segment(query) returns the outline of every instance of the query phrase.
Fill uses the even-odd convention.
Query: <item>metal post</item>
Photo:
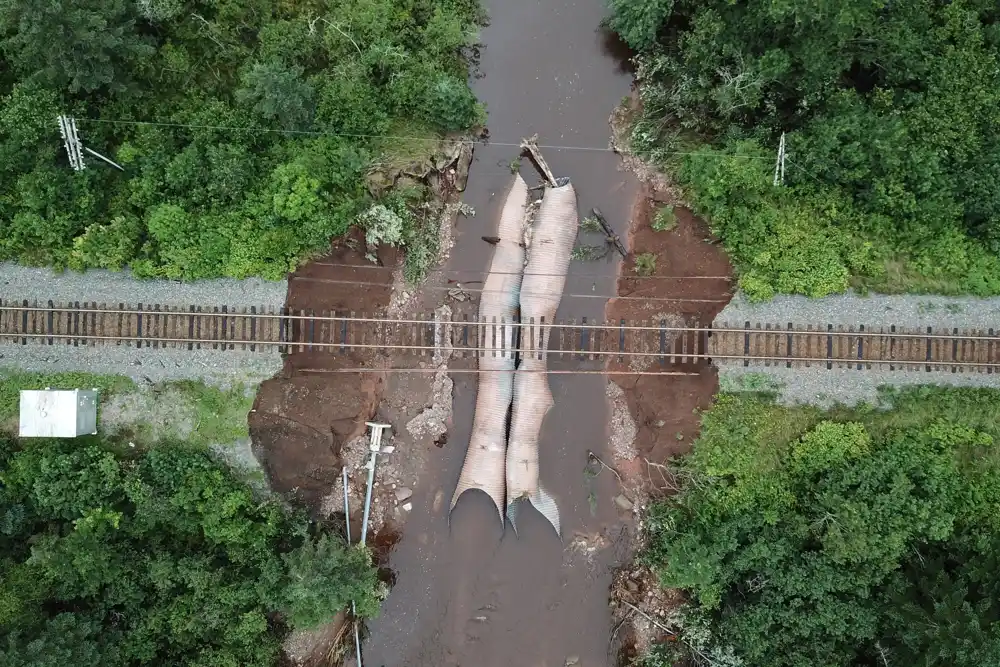
[[[345,515],[347,539],[349,544],[351,540],[348,485],[348,473],[345,465],[342,469],[344,499],[344,511]],[[362,663],[360,639],[358,624],[356,620],[356,604],[352,599],[351,604],[352,614],[355,618],[353,625],[354,643],[355,641],[357,667],[363,667]]]
[[[368,477],[366,495],[363,516],[362,530],[360,540],[362,545],[366,544],[367,529],[370,512],[370,508],[376,462],[377,456],[381,451],[387,454],[392,452],[393,448],[388,446],[382,451],[381,444],[382,434],[384,430],[390,427],[391,425],[371,422],[365,422],[372,429],[371,433],[370,446],[371,456],[366,466],[369,472]]]

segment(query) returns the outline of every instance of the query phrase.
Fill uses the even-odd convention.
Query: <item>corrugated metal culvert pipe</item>
[[[479,362],[480,373],[473,428],[465,460],[451,504],[452,510],[461,494],[470,489],[480,489],[493,500],[502,524],[505,501],[505,475],[506,427],[513,394],[516,339],[516,326],[499,327],[500,322],[512,323],[516,319],[524,266],[525,250],[522,242],[528,202],[528,188],[522,177],[516,174],[501,212],[493,258],[482,291],[479,314],[480,318],[491,324],[495,321],[498,325],[492,332],[488,326],[486,340]]]
[[[507,515],[515,529],[518,505],[523,500],[529,501],[551,523],[558,534],[561,529],[558,508],[552,495],[545,490],[539,480],[539,438],[544,419],[553,404],[547,373],[547,350],[551,329],[543,328],[542,323],[552,323],[561,300],[578,226],[576,192],[567,179],[560,179],[558,186],[546,188],[540,207],[534,219],[533,230],[520,296],[520,314],[522,323],[528,323],[521,331],[521,353],[515,378],[510,433],[506,458]]]

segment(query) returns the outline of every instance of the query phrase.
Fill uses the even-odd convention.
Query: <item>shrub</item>
[[[647,277],[653,275],[656,270],[656,261],[657,259],[655,254],[646,252],[635,256],[633,271],[640,276]]]
[[[653,230],[658,232],[671,231],[676,228],[678,222],[673,206],[662,206],[657,212],[651,226]]]

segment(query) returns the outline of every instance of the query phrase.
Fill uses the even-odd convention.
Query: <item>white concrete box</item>
[[[19,437],[63,437],[68,438],[97,433],[97,407],[98,393],[96,389],[86,390],[55,390],[47,388],[43,390],[20,390]]]

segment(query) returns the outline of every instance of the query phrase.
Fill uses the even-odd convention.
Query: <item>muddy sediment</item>
[[[554,493],[561,510],[563,541],[534,509],[522,508],[516,536],[509,526],[502,532],[490,499],[475,490],[464,494],[449,517],[448,502],[457,482],[472,428],[477,379],[474,373],[453,373],[454,415],[445,444],[420,450],[425,468],[413,486],[412,511],[389,562],[397,581],[378,618],[369,623],[370,636],[365,646],[365,664],[399,667],[550,665],[577,664],[586,667],[610,664],[608,594],[613,569],[629,555],[624,515],[613,502],[619,486],[611,473],[588,474],[588,451],[608,457],[609,403],[601,363],[582,362],[594,375],[552,375],[550,379],[555,405],[543,424],[540,440],[540,481]],[[581,212],[598,206],[622,236],[625,232],[637,180],[620,169],[619,157],[607,149],[609,133],[607,116],[630,89],[631,77],[599,28],[606,9],[603,0],[576,1],[495,0],[487,3],[491,24],[483,31],[482,76],[473,83],[477,96],[488,105],[491,144],[477,146],[464,201],[476,209],[476,217],[461,219],[446,272],[465,281],[484,280],[493,247],[480,237],[493,235],[519,140],[537,133],[546,160],[557,177],[569,177],[578,193]],[[614,284],[615,264],[603,262],[573,262],[556,318],[600,320]],[[477,303],[474,297],[454,306],[456,316],[477,314]],[[582,369],[580,360],[551,360],[551,370]],[[541,180],[523,159],[521,171],[531,187]],[[475,369],[475,359],[456,359],[449,367]]]
[[[374,368],[374,353],[362,350],[292,350],[286,357],[281,373],[261,385],[248,420],[256,453],[266,470],[272,489],[289,494],[313,508],[340,483],[341,449],[344,444],[364,432],[364,421],[374,415],[385,379],[378,373],[314,373],[350,368]],[[335,242],[328,254],[304,266],[290,276],[286,306],[291,311],[328,311],[340,314],[385,312],[391,293],[391,274],[387,271],[371,271],[372,263],[364,258],[362,236],[355,230],[351,235]],[[397,260],[396,251],[389,248],[380,250],[379,259],[384,266],[393,266]]]
[[[629,234],[630,258],[623,266],[618,282],[619,298],[609,301],[607,319],[658,323],[665,320],[672,326],[708,326],[731,298],[731,264],[720,246],[714,243],[705,223],[677,203],[670,193],[657,190],[647,183],[638,197],[633,212]],[[642,370],[687,373],[683,375],[662,376],[629,374],[613,375],[613,379],[623,390],[637,428],[635,447],[639,457],[661,464],[673,456],[687,452],[700,427],[700,412],[710,406],[718,387],[717,373],[713,367],[692,363],[650,367]],[[677,225],[671,230],[657,231],[651,226],[656,212],[664,206],[674,209]],[[655,270],[646,276],[636,273],[635,257],[647,253],[655,256]],[[609,370],[625,373],[635,369],[627,363],[612,361]]]

